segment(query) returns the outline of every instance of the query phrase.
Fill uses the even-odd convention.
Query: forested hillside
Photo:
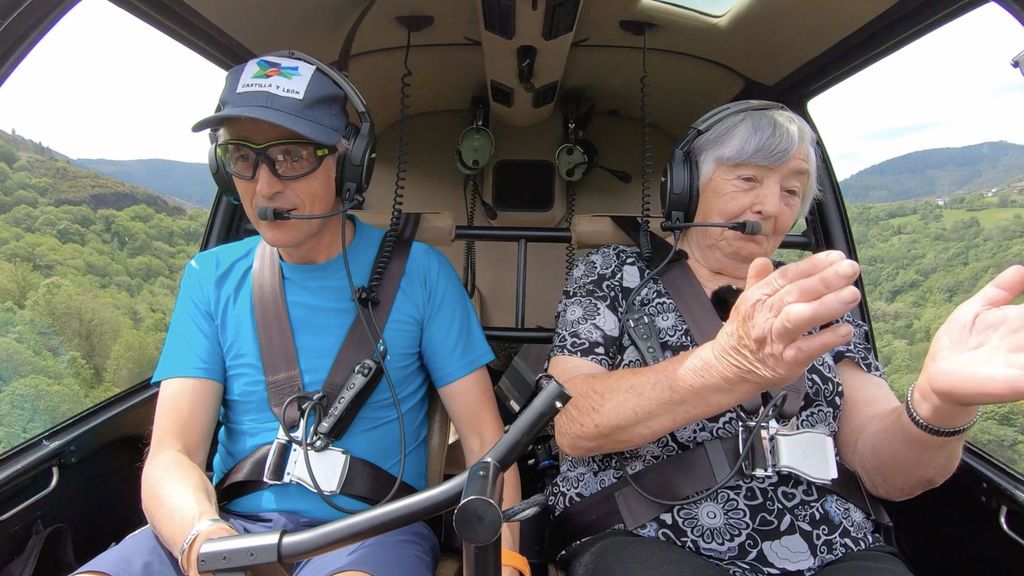
[[[138,185],[166,196],[179,199],[197,207],[210,208],[216,191],[208,166],[204,163],[190,163],[159,159],[130,160],[79,159],[71,161],[73,165],[86,168],[126,183]]]
[[[162,343],[182,267],[199,244],[208,214],[203,210],[188,211],[161,196],[69,165],[63,157],[9,137],[0,139],[0,385],[0,450],[5,450],[142,379],[150,373]]]
[[[952,309],[1010,264],[1024,263],[1024,194],[1006,192],[988,197],[982,193],[952,196],[943,208],[934,201],[848,206],[878,349],[891,384],[901,398],[915,378],[924,359],[931,336]],[[1024,404],[987,407],[982,420],[973,431],[972,441],[1020,470],[1024,470]]]
[[[157,194],[68,165],[68,159],[38,144],[0,133],[0,452],[148,377],[160,350],[182,267],[199,244],[208,214],[204,209],[187,210]],[[1024,195],[1005,185],[1003,193],[952,194],[941,207],[935,200],[849,206],[880,356],[896,392],[902,396],[917,374],[932,334],[951,309],[1009,264],[1024,262]],[[1024,471],[1024,405],[989,407],[972,440],[1018,469]]]
[[[1003,142],[989,142],[960,148],[946,148],[918,151],[885,161],[861,171],[840,183],[847,202],[860,203],[880,203],[922,198],[934,198],[950,196],[958,192],[967,192],[1007,185],[1024,180],[1024,146]]]

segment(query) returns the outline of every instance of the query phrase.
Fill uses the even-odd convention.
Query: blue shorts
[[[420,522],[296,563],[294,567],[294,576],[328,576],[346,570],[357,570],[376,576],[433,576],[439,557],[439,546],[433,533],[424,523]],[[182,576],[176,559],[161,543],[148,525],[125,538],[122,542],[102,553],[75,572],[97,572],[117,576]],[[323,523],[286,513],[268,513],[244,516],[221,511],[221,516],[241,534],[277,530],[292,532],[316,526]]]

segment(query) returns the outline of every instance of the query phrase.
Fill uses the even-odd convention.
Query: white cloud
[[[137,159],[154,157],[205,163],[208,144],[207,135],[190,133],[191,124],[214,110],[223,83],[224,71],[105,0],[83,0],[43,38],[0,88],[0,129],[10,132],[13,127],[21,135],[75,158]]]

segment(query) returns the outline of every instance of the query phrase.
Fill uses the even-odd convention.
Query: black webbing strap
[[[622,524],[628,530],[635,529],[666,511],[672,506],[655,502],[644,496],[630,484],[629,479],[624,478],[574,503],[555,517],[549,532],[549,550],[556,555],[572,543]],[[726,477],[739,459],[740,449],[738,436],[712,439],[631,474],[630,479],[646,493],[657,495],[659,499],[667,501],[683,500],[713,487]],[[841,462],[837,462],[839,476],[831,485],[816,485],[842,497],[884,524],[888,521],[881,506],[863,490],[857,475]]]
[[[395,476],[372,462],[351,455],[345,477],[339,489],[339,493],[372,505],[382,501],[388,494],[395,482]],[[237,463],[225,477],[217,484],[216,491],[219,505],[223,505],[245,495],[258,491],[269,486],[263,480],[266,461],[272,445],[263,445]],[[399,498],[415,493],[416,489],[403,481],[396,491],[395,498]]]
[[[279,416],[288,398],[301,393],[303,388],[284,294],[279,251],[260,240],[253,265],[253,306],[271,409]],[[383,275],[379,290],[380,303],[372,308],[376,324],[383,330],[396,297],[419,222],[419,213],[405,213],[402,218],[390,261]],[[328,406],[332,403],[357,363],[373,355],[379,334],[374,337],[366,333],[358,318],[354,318],[322,388],[328,394]],[[270,444],[255,451],[239,462],[217,483],[218,500],[223,503],[266,487],[262,480]],[[353,456],[341,493],[370,502],[375,502],[384,498],[394,483],[394,476],[373,464]],[[284,415],[284,421],[290,430],[298,424],[298,408],[293,402]],[[410,486],[402,482],[398,497],[416,491]],[[379,261],[385,243],[381,242],[375,261]],[[363,474],[374,481],[363,481]],[[346,491],[350,484],[355,492]]]

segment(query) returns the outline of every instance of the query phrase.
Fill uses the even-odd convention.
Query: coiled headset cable
[[[403,60],[404,71],[401,77],[398,138],[393,200],[388,228],[382,241],[383,245],[366,287],[359,292],[359,302],[364,305],[375,305],[379,303],[378,289],[392,257],[397,242],[404,201],[404,194],[408,160],[408,117],[411,83],[409,79],[414,75],[408,64],[411,45],[412,28],[407,28],[407,38]]]
[[[463,277],[463,284],[470,299],[474,297],[476,289],[476,248],[475,241],[469,240],[464,243]],[[475,217],[479,193],[478,183],[475,175],[466,175],[464,179],[463,190],[467,226],[473,226],[475,222]]]
[[[646,63],[648,28],[644,25],[643,30],[642,65],[642,73],[640,79],[641,144],[641,218],[639,240],[639,247],[644,261],[649,263],[654,254],[650,236],[651,190],[653,163],[653,145],[651,141],[651,130],[649,109],[650,91],[650,77]]]

